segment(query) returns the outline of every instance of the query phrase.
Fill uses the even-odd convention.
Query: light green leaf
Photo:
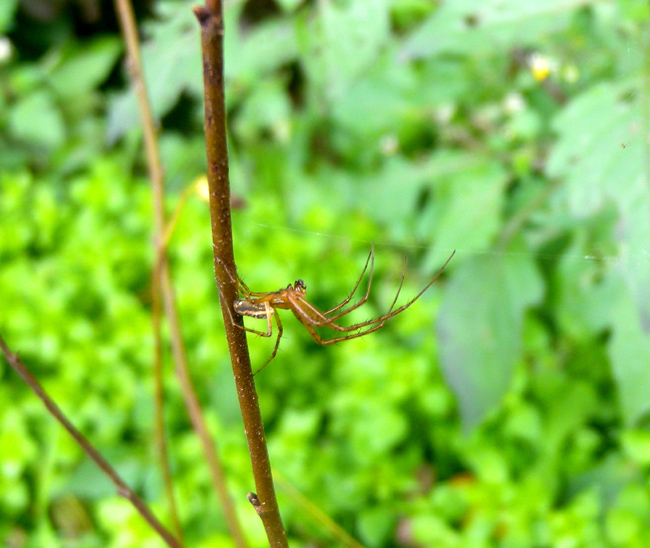
[[[502,203],[508,175],[503,166],[491,159],[474,154],[461,154],[450,151],[442,151],[435,156],[432,162],[431,184],[433,197],[428,208],[422,213],[418,230],[420,237],[425,241],[436,241],[437,245],[435,252],[430,253],[425,262],[425,267],[431,269],[440,263],[441,253],[446,256],[450,250],[458,249],[468,251],[486,251],[500,228]]]
[[[589,340],[609,327],[611,309],[616,305],[619,296],[611,275],[606,275],[612,263],[604,261],[588,261],[584,258],[591,253],[586,244],[589,237],[593,238],[594,232],[588,225],[580,228],[576,231],[575,240],[559,260],[554,287],[555,316],[562,331],[576,340]],[[606,219],[599,215],[598,221],[606,227]]]
[[[320,4],[320,16],[314,25],[306,24],[300,29],[301,43],[307,57],[305,66],[310,72],[310,78],[328,99],[343,97],[354,79],[365,71],[371,68],[378,58],[390,34],[389,6],[387,0],[352,0],[344,4],[332,2],[324,2]]]
[[[17,103],[9,113],[9,123],[14,137],[30,143],[48,148],[54,148],[61,145],[65,137],[65,127],[63,118],[59,109],[53,100],[51,94],[44,91],[39,91],[29,95]]]
[[[440,356],[445,377],[457,397],[464,429],[468,430],[481,421],[487,412],[496,405],[510,386],[515,364],[520,357],[522,326],[525,311],[542,298],[542,284],[531,257],[515,255],[475,256],[459,265],[444,294],[437,328],[440,346]]]
[[[226,12],[226,26],[224,50],[224,66],[227,89],[226,96],[230,94],[238,95],[243,90],[258,85],[261,77],[297,58],[298,52],[297,40],[294,26],[287,20],[269,20],[245,32],[240,29],[238,20],[239,12],[236,5]]]
[[[479,52],[484,55],[493,51],[503,51],[514,46],[536,45],[541,36],[560,30],[567,25],[574,11],[581,6],[593,3],[589,1],[545,0],[534,2],[523,2],[519,0],[488,0],[480,3],[475,0],[458,0],[442,3],[430,18],[423,23],[407,42],[403,52],[403,57],[408,58],[430,56],[445,52],[472,54]]]
[[[606,200],[621,201],[625,204],[635,200],[637,196],[630,196],[630,192],[636,184],[634,176],[642,171],[642,153],[640,133],[635,130],[636,124],[641,118],[640,106],[628,98],[635,92],[635,82],[607,83],[596,86],[571,102],[553,121],[553,126],[558,133],[558,139],[546,166],[547,174],[551,177],[563,177],[564,181],[561,190],[561,195],[573,215],[583,219],[601,208]]]
[[[435,167],[430,161],[421,163],[410,162],[400,156],[396,156],[387,160],[379,174],[368,177],[364,182],[362,191],[355,196],[359,201],[359,206],[367,208],[368,214],[378,221],[387,224],[391,229],[410,232],[409,225],[405,221],[413,216],[419,195],[423,187],[430,177]],[[401,235],[393,233],[394,238]]]
[[[291,12],[295,10],[304,0],[278,0],[278,3],[282,9],[286,12]]]
[[[635,463],[641,466],[646,466],[650,465],[650,433],[644,430],[632,430],[624,433],[622,437],[622,444],[625,451]]]
[[[162,2],[159,7],[161,21],[151,26],[151,36],[144,43],[142,49],[142,60],[148,92],[154,116],[159,119],[167,113],[177,102],[182,92],[186,91],[200,97],[203,89],[199,32],[197,22],[191,10],[184,5],[171,2]],[[109,140],[114,140],[131,128],[138,125],[140,120],[134,95],[131,89],[118,95],[111,101],[108,132]]]
[[[358,523],[361,537],[367,546],[383,546],[387,540],[394,526],[395,520],[395,515],[391,508],[370,508],[365,510],[360,514]]]
[[[612,362],[614,378],[617,384],[620,404],[627,424],[632,424],[650,411],[650,377],[649,373],[650,355],[650,337],[642,330],[642,323],[629,291],[621,285],[618,289],[618,298],[611,314],[612,328],[613,332],[609,346],[609,355]]]
[[[2,2],[0,2],[0,34],[6,32],[10,27],[12,22],[18,5],[18,0],[5,0]]]
[[[68,99],[93,91],[107,76],[109,72],[113,67],[122,49],[120,40],[113,37],[103,37],[81,47],[77,47],[70,51],[64,51],[62,60],[51,73],[50,83],[60,97],[64,99]]]
[[[271,134],[276,141],[285,142],[289,140],[291,128],[290,119],[291,105],[281,83],[276,80],[271,80],[259,85],[245,103],[240,114],[235,120],[234,130],[241,139],[251,142],[266,134]]]
[[[559,139],[546,167],[551,177],[563,177],[563,184],[559,189],[556,197],[574,217],[585,218],[596,213],[608,203],[615,204],[619,217],[618,226],[615,233],[623,254],[620,264],[620,269],[635,298],[634,303],[644,321],[644,332],[650,332],[650,263],[647,259],[647,243],[650,239],[650,194],[645,176],[645,150],[642,135],[638,125],[643,118],[643,92],[639,79],[616,84],[606,83],[593,88],[571,103],[553,122],[559,133]]]

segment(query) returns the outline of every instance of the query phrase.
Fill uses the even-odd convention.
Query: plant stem
[[[277,503],[261,414],[253,377],[247,343],[241,317],[236,315],[237,326],[231,320],[227,310],[231,310],[238,293],[236,286],[226,271],[235,272],[230,206],[230,194],[226,132],[226,120],[223,69],[223,17],[221,0],[207,0],[205,7],[195,7],[194,12],[200,24],[203,61],[205,108],[205,130],[212,234],[215,272],[222,305],[222,311],[234,377],[247,439],[257,493],[255,508],[262,519],[271,548],[289,547]]]
[[[180,531],[180,526],[175,507],[167,461],[162,414],[162,390],[160,316],[160,299],[161,291],[165,310],[170,326],[171,340],[176,372],[186,408],[194,429],[200,439],[215,491],[220,501],[229,530],[238,548],[247,548],[247,543],[232,500],[227,489],[225,475],[216,443],[211,437],[191,378],[174,289],[166,254],[167,243],[172,227],[166,227],[164,207],[164,179],[155,126],[142,70],[136,25],[130,0],[116,0],[130,59],[129,64],[137,95],[142,120],[150,179],[153,187],[156,250],[153,274],[153,310],[156,340],[156,392],[157,438],[173,518]],[[182,200],[188,197],[184,193]]]
[[[137,29],[131,0],[115,0],[116,9],[127,52],[127,62],[136,94],[142,123],[149,175],[153,191],[155,231],[155,257],[159,256],[160,243],[164,229],[164,174],[159,153],[156,133],[145,81],[142,72],[142,67]],[[182,532],[173,485],[165,430],[164,411],[163,369],[162,364],[163,354],[162,333],[161,286],[160,277],[164,267],[160,268],[154,267],[152,278],[152,319],[154,339],[154,369],[153,373],[155,386],[154,402],[155,406],[155,428],[154,435],[163,478],[163,482],[173,525],[180,542],[184,545]]]
[[[103,456],[73,425],[43,388],[17,354],[11,352],[4,340],[0,335],[0,348],[11,366],[44,404],[50,413],[68,432],[83,450],[99,467],[116,487],[119,495],[129,500],[134,507],[159,535],[170,548],[183,548],[180,543],[158,520],[146,504],[125,482]]]

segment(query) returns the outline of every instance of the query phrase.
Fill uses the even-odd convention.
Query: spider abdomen
[[[236,312],[244,316],[255,318],[262,319],[267,317],[267,308],[264,303],[256,303],[243,299],[239,299],[234,302],[233,307]]]

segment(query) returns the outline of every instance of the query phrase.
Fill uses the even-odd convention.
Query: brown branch
[[[178,215],[175,215],[170,227],[166,227],[164,208],[164,195],[163,172],[153,118],[142,72],[136,28],[131,6],[130,0],[116,0],[120,9],[120,17],[131,59],[130,66],[137,94],[144,131],[148,165],[153,188],[156,241],[156,257],[153,270],[153,309],[157,341],[160,341],[160,324],[155,319],[159,314],[161,290],[166,314],[169,321],[176,372],[190,420],[201,441],[206,461],[210,471],[214,487],[221,504],[230,531],[238,548],[247,548],[246,540],[233,503],[227,489],[225,475],[215,441],[210,436],[190,374],[187,357],[182,335],[181,323],[166,255],[167,243]],[[162,404],[162,376],[157,378],[157,407]],[[164,434],[159,434],[159,451],[164,452]],[[162,423],[162,407],[157,412],[158,422]],[[181,199],[181,204],[187,199],[188,193],[184,193]],[[157,354],[160,347],[158,342],[156,346]],[[160,372],[156,366],[156,375]],[[166,463],[166,458],[160,458]]]
[[[68,432],[83,450],[99,467],[116,487],[119,495],[129,500],[138,512],[171,548],[183,548],[180,543],[158,520],[143,500],[131,489],[102,455],[73,425],[47,393],[19,357],[9,349],[1,335],[0,336],[0,348],[11,366],[44,404],[50,413]]]
[[[253,377],[245,332],[232,322],[228,313],[238,295],[236,286],[226,271],[235,272],[230,205],[230,194],[226,132],[226,120],[223,73],[223,16],[221,0],[207,0],[205,7],[195,6],[194,11],[200,24],[203,61],[205,108],[205,127],[211,222],[215,271],[222,304],[222,311],[233,371],[252,464],[258,503],[255,508],[262,519],[271,548],[283,548],[288,546],[276,498],[261,414]],[[241,317],[237,316],[236,321],[242,326]]]

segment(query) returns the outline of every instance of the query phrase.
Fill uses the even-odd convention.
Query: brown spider
[[[233,324],[246,331],[271,338],[273,326],[271,317],[275,317],[278,333],[273,351],[270,357],[256,373],[258,373],[268,365],[276,355],[283,332],[282,323],[277,309],[291,310],[298,320],[307,330],[316,343],[323,345],[332,344],[366,335],[381,328],[388,319],[404,311],[420,298],[440,275],[454,255],[455,250],[430,282],[411,300],[397,309],[393,310],[402,288],[404,277],[403,272],[397,292],[388,311],[380,317],[347,326],[342,326],[336,323],[337,320],[363,305],[368,299],[371,287],[374,267],[374,242],[367,260],[360,276],[348,297],[335,307],[325,312],[319,310],[306,300],[306,284],[300,279],[283,289],[271,292],[252,292],[239,276],[234,276],[224,267],[225,271],[238,288],[243,297],[235,301],[233,305],[235,312],[243,316],[267,320],[266,332],[243,327],[235,323],[229,308],[227,311]],[[370,263],[369,279],[366,293],[358,302],[343,310],[340,310],[349,303],[359,286],[368,267]],[[316,328],[326,327],[336,331],[349,334],[325,340],[317,333]]]

